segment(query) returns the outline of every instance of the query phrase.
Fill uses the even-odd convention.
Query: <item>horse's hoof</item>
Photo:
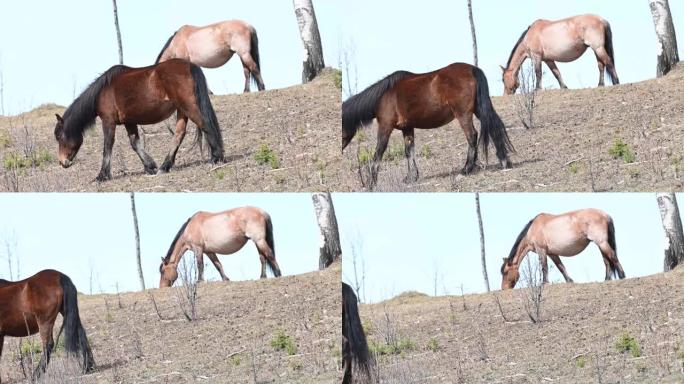
[[[471,167],[465,166],[464,166],[459,173],[462,175],[467,175],[471,174],[474,168],[474,166],[469,166]]]
[[[211,162],[213,164],[217,164],[226,163],[225,158],[221,157],[212,157]]]
[[[501,161],[501,165],[502,169],[510,169],[512,168],[512,164],[509,159],[505,159],[504,161]]]
[[[406,176],[403,181],[404,181],[405,184],[411,184],[417,182],[418,178],[417,176]]]
[[[145,168],[145,172],[150,175],[154,175],[157,174],[158,170],[157,166],[150,168]]]
[[[96,182],[104,182],[112,179],[112,178],[111,174],[104,174],[100,173],[95,179]]]

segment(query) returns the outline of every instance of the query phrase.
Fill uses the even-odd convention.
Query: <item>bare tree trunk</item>
[[[674,193],[657,193],[657,200],[665,233],[665,240],[664,251],[665,255],[664,262],[664,271],[668,271],[673,269],[678,265],[684,263],[684,233],[682,228],[682,224],[675,195]]]
[[[136,208],[135,203],[134,192],[131,192],[130,194],[132,214],[133,218],[135,235],[136,247],[136,254],[138,270],[139,277],[142,291],[146,289],[145,285],[144,278],[141,261],[141,260],[139,229]]]
[[[472,7],[472,0],[467,0],[468,11],[471,30],[472,40],[473,45],[474,65],[478,67],[478,60],[477,43],[476,34],[473,16]]]
[[[321,234],[321,239],[319,261],[319,269],[324,269],[340,258],[342,253],[341,248],[337,221],[331,196],[329,192],[318,192],[312,194],[312,198],[316,216]]]
[[[649,0],[650,8],[658,41],[657,46],[657,77],[661,77],[667,74],[679,61],[675,29],[670,11],[668,0]]]
[[[312,0],[293,0],[295,14],[297,19],[301,37],[304,47],[303,67],[302,78],[303,83],[307,83],[317,76],[323,69],[325,65],[323,56],[322,45]]]
[[[117,36],[118,46],[119,60],[119,64],[123,64],[123,55],[122,42],[119,24],[118,17],[118,13],[117,4],[116,0],[112,0],[113,2],[113,6],[114,20]]]
[[[481,259],[483,275],[486,288],[488,293],[490,291],[490,285],[489,283],[486,262],[485,242],[484,235],[483,225],[480,206],[479,192],[475,192],[476,208],[477,214],[480,236]]]

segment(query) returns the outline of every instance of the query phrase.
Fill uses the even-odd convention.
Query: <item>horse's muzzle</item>
[[[73,164],[73,160],[66,159],[64,160],[60,160],[60,165],[64,168],[68,168]]]

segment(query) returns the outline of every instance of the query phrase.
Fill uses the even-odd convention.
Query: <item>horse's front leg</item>
[[[149,155],[143,148],[140,143],[139,131],[137,125],[133,124],[125,124],[131,146],[138,155],[144,166],[145,172],[149,174],[156,174],[157,170],[157,166],[153,159]]]
[[[561,89],[566,89],[568,88],[564,82],[563,83],[562,77],[560,71],[553,60],[546,60],[545,62],[554,75],[558,82]]]
[[[1,360],[2,353],[4,342],[4,335],[0,334],[0,358]],[[0,373],[0,383],[2,382],[1,375]]]
[[[100,182],[112,179],[111,168],[111,156],[115,139],[115,133],[116,125],[114,122],[102,120],[102,124],[104,141],[103,150],[103,156],[101,169],[97,177],[96,176],[96,181]]]
[[[223,281],[229,281],[229,279],[227,276],[224,272],[222,265],[219,260],[216,254],[211,252],[207,252],[206,254],[212,262],[215,267],[219,273]]]
[[[542,282],[543,284],[547,284],[549,283],[548,278],[548,262],[547,255],[546,251],[543,250],[538,253],[540,266],[541,266],[542,274]]]
[[[188,117],[178,111],[177,115],[176,130],[172,140],[172,146],[160,168],[159,167],[159,171],[165,173],[169,171],[174,164],[176,155],[179,148],[185,136],[186,132]]]
[[[194,254],[196,259],[197,269],[197,281],[199,282],[204,281],[203,275],[204,271],[203,254],[203,250],[198,250],[200,251],[194,252]]]
[[[547,256],[549,256],[563,276],[567,283],[572,283],[574,282],[567,273],[566,269],[559,256],[550,254]]]
[[[538,90],[542,89],[542,62],[540,58],[533,58],[534,69],[535,73],[536,81],[536,89]]]
[[[405,148],[405,155],[407,162],[408,168],[408,172],[407,176],[404,181],[407,183],[417,182],[419,175],[415,159],[415,151],[414,128],[406,128],[401,132],[403,133]]]

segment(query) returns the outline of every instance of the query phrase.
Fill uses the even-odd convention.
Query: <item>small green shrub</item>
[[[367,320],[362,321],[362,327],[366,336],[370,335],[373,331],[373,324],[371,319],[367,319]]]
[[[277,169],[281,166],[278,158],[275,152],[266,144],[262,144],[254,154],[254,160],[260,165],[269,164],[272,169]]]
[[[405,155],[404,145],[402,144],[396,144],[388,147],[383,157],[385,160],[392,161],[399,159],[404,157]]]
[[[372,155],[371,151],[367,147],[363,146],[359,148],[358,156],[358,160],[360,164],[366,164],[370,162],[373,156]]]
[[[625,332],[620,337],[616,343],[615,347],[618,352],[623,353],[628,352],[634,357],[640,357],[642,353],[641,349],[637,341],[634,337],[630,336],[629,333]]]
[[[428,159],[432,157],[432,153],[430,147],[426,144],[422,146],[420,152],[420,156],[426,159]]]
[[[626,143],[620,138],[616,138],[613,143],[613,145],[609,148],[608,152],[614,159],[622,158],[625,163],[632,163],[636,161],[636,157],[632,150],[627,143]]]
[[[279,330],[271,341],[271,345],[274,349],[284,351],[289,355],[295,355],[297,352],[297,348],[294,342],[283,330]]]
[[[225,176],[225,172],[222,170],[217,170],[214,174],[217,179],[220,180],[224,180]]]
[[[11,146],[12,144],[12,140],[7,130],[0,130],[0,148],[7,148]]]
[[[584,356],[580,356],[575,360],[575,364],[577,368],[584,368],[586,365],[586,359]]]
[[[578,164],[574,162],[569,165],[569,170],[572,174],[576,174],[578,172],[579,168]]]
[[[340,70],[335,69],[333,73],[333,81],[336,88],[340,90],[342,89],[342,71]]]
[[[54,158],[50,152],[41,148],[34,152],[28,157],[15,152],[9,152],[4,155],[3,160],[3,165],[6,170],[27,168],[34,167],[39,167],[43,164],[53,162]]]
[[[241,362],[241,359],[239,354],[237,354],[230,357],[230,362],[235,366],[239,366]]]
[[[377,355],[398,355],[402,354],[407,351],[415,350],[415,344],[408,338],[403,338],[391,344],[381,343],[371,340],[369,344],[369,350],[373,353]]]
[[[39,356],[42,352],[42,346],[40,341],[32,339],[26,339],[21,342],[20,349],[21,358],[25,358],[31,356]]]
[[[427,346],[428,350],[429,350],[433,352],[437,352],[439,349],[439,345],[437,339],[433,338],[432,338],[428,341]]]

